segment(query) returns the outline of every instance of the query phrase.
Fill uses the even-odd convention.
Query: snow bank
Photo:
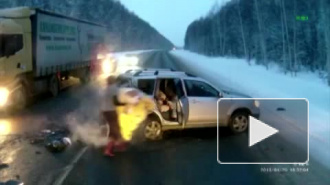
[[[212,82],[219,87],[232,91],[238,92],[257,98],[306,98],[309,100],[310,120],[310,133],[311,139],[316,139],[316,142],[320,142],[329,146],[330,136],[330,89],[325,82],[320,79],[317,74],[306,72],[297,73],[297,77],[292,77],[289,75],[284,75],[277,66],[273,66],[267,71],[264,66],[252,64],[250,67],[247,62],[241,59],[234,59],[219,57],[212,58],[182,50],[171,51],[171,54],[179,59],[179,65],[187,69],[189,73],[195,74]],[[313,148],[311,143],[311,148]]]
[[[112,53],[111,52],[112,56],[116,57],[120,57],[129,55],[133,56],[131,55],[136,55],[141,54],[146,52],[157,51],[155,50],[135,50],[137,51],[132,51],[118,52]]]

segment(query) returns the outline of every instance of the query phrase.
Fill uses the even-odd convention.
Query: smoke
[[[108,139],[106,135],[106,132],[103,131],[105,130],[101,128],[99,123],[91,121],[87,121],[83,122],[77,120],[76,116],[68,116],[67,121],[68,128],[70,129],[71,134],[71,138],[74,142],[78,141],[82,142],[87,145],[96,147],[97,148],[105,146],[108,142]]]
[[[68,114],[65,121],[68,128],[71,134],[71,138],[73,142],[79,141],[89,146],[92,146],[98,148],[104,146],[108,143],[107,133],[100,127],[101,119],[99,106],[100,104],[100,100],[102,93],[102,88],[100,84],[94,84],[89,87],[89,91],[76,95],[80,100],[80,104],[79,108],[72,112]]]

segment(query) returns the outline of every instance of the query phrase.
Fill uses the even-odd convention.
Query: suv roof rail
[[[154,75],[165,74],[183,74],[187,75],[185,72],[181,71],[155,71]]]
[[[128,70],[125,72],[126,74],[132,72],[134,70],[131,69],[129,70]]]
[[[133,76],[152,75],[150,76],[154,75],[156,76],[158,75],[162,75],[167,74],[172,75],[170,74],[184,75],[192,77],[196,77],[196,76],[182,71],[170,70],[154,70],[156,71],[150,70],[151,71],[147,70],[137,70],[133,75]],[[135,70],[130,71],[132,72]]]
[[[169,71],[172,69],[162,68],[145,68],[142,70],[147,71],[158,71],[156,70],[161,71]]]
[[[188,73],[186,73],[186,75],[192,77],[197,77],[195,75]]]
[[[137,72],[133,74],[133,76],[137,76],[141,74],[143,71],[141,70],[139,71],[137,71]]]

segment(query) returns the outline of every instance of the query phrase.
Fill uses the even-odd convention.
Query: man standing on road
[[[104,119],[109,126],[110,129],[109,134],[109,141],[104,151],[104,155],[109,156],[114,156],[113,151],[114,146],[120,143],[116,143],[121,140],[121,134],[119,125],[118,116],[116,110],[115,100],[118,93],[119,89],[116,83],[116,77],[110,75],[107,79],[107,85],[103,95],[101,108],[102,114]]]
[[[103,117],[109,127],[109,141],[104,151],[104,155],[112,157],[114,155],[113,151],[116,147],[117,150],[124,150],[126,147],[128,141],[124,141],[121,128],[124,126],[125,136],[127,131],[131,129],[126,127],[129,127],[135,128],[134,125],[130,125],[124,121],[120,126],[119,119],[119,114],[131,115],[133,107],[137,105],[140,101],[141,95],[139,91],[135,89],[131,88],[120,88],[116,82],[116,76],[111,76],[107,78],[107,86],[104,92],[102,100],[102,104],[101,109]],[[127,126],[124,124],[128,124]]]

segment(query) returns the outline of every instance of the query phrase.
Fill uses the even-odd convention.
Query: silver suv
[[[217,101],[222,98],[232,97],[231,95],[215,88],[213,85],[202,79],[184,72],[167,69],[145,69],[141,70],[130,70],[118,77],[118,82],[121,86],[138,88],[146,94],[154,99],[157,109],[152,112],[148,117],[143,127],[143,134],[146,139],[151,140],[157,140],[161,138],[163,131],[167,130],[206,127],[217,127],[217,111],[219,111],[219,126],[229,127],[235,133],[240,133],[247,130],[249,122],[249,115],[259,118],[259,103],[252,100],[232,101],[220,101],[221,105],[217,110]]]

